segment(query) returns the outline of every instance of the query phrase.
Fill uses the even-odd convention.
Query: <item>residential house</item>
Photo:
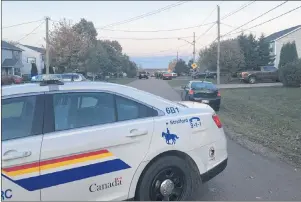
[[[22,67],[23,69],[22,56],[22,49],[15,46],[7,42],[3,41],[1,41],[1,48],[2,54],[1,52],[2,57],[1,64],[1,74],[4,75],[20,75],[21,77]]]
[[[301,59],[301,25],[298,25],[272,34],[266,37],[265,39],[270,43],[271,53],[271,54],[275,56],[275,60],[273,65],[277,68],[278,68],[278,66],[280,58],[280,52],[283,45],[289,42],[291,42],[295,41],[296,46],[299,59],[300,57]]]
[[[45,56],[45,52],[46,52],[44,48],[37,47],[26,45],[20,44],[16,45],[16,46],[24,50],[22,56],[22,60],[24,67],[22,73],[23,74],[27,75],[31,74],[32,63],[35,63],[37,67],[39,75],[40,74],[41,74],[44,67]]]

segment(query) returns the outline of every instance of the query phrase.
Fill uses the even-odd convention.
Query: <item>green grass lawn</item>
[[[178,87],[188,84],[188,82],[192,80],[191,78],[186,78],[188,79],[177,79],[167,80],[168,84],[172,87],[175,88],[173,87]],[[206,79],[206,81],[215,83],[215,80],[211,79]],[[201,81],[201,79],[195,79],[195,81]]]
[[[301,165],[301,88],[296,88],[271,87],[267,88],[230,89],[221,89],[222,102],[219,114],[224,125],[229,129],[234,132],[241,134],[249,140],[263,145],[279,153],[292,161]]]
[[[129,83],[137,79],[138,78],[112,78],[108,80],[108,82],[120,84],[124,85]]]

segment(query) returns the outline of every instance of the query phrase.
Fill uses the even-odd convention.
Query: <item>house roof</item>
[[[46,50],[43,48],[37,47],[26,45],[20,44],[23,46],[33,50],[40,53],[45,54]]]
[[[19,60],[13,59],[5,59],[2,63],[2,65],[0,66],[5,67],[12,67],[16,65],[18,61]]]
[[[1,40],[1,49],[13,50],[18,51],[23,51],[23,50],[5,41]]]
[[[266,40],[270,42],[275,40],[295,30],[296,29],[301,27],[301,25],[298,25],[293,27],[280,31],[279,31],[270,35],[265,38]]]

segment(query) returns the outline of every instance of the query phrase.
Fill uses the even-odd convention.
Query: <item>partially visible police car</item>
[[[154,201],[161,200],[191,200],[197,192],[200,184],[209,180],[224,170],[227,164],[227,150],[226,141],[222,125],[218,117],[210,107],[204,104],[191,102],[176,103],[131,87],[116,84],[96,82],[72,82],[64,83],[58,80],[47,80],[40,83],[26,84],[2,87],[2,190],[1,194],[2,200],[27,201],[44,201],[63,200],[67,201],[84,200],[126,200],[130,199]]]

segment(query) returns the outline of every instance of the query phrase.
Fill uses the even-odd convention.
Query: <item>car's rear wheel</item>
[[[160,158],[153,162],[143,175],[139,181],[136,192],[135,200],[146,201],[155,201],[170,200],[168,201],[192,200],[195,193],[196,193],[200,183],[201,183],[201,179],[199,174],[194,165],[191,165],[190,161],[185,160],[177,156],[166,156]]]

